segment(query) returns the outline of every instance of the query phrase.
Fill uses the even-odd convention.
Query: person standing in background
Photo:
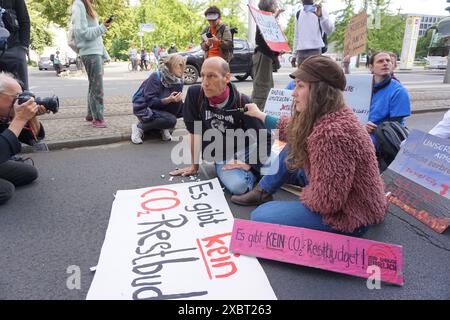
[[[251,99],[261,110],[264,109],[265,102],[270,91],[274,87],[273,76],[273,64],[278,62],[279,52],[272,51],[264,39],[258,26],[256,29],[255,41],[256,45],[255,51],[252,58],[253,62],[253,89]],[[260,10],[273,13],[273,14],[276,19],[283,10],[278,9],[276,0],[260,0],[258,7]]]
[[[313,0],[303,0],[303,8],[297,12],[295,21],[294,42],[293,52],[295,53],[295,59],[298,67],[303,61],[310,56],[322,54],[322,48],[326,45],[323,40],[324,34],[328,35],[332,33],[333,29],[333,25],[329,18],[328,13],[322,5],[315,5]]]
[[[103,62],[104,48],[102,36],[112,24],[112,20],[106,20],[101,24],[98,23],[97,16],[92,5],[92,0],[73,0],[72,5],[72,12],[71,21],[76,42],[79,52],[87,73],[89,82],[88,101],[88,113],[86,117],[86,121],[92,121],[93,128],[105,128],[106,124],[104,118],[104,104],[103,99],[104,95],[103,86]]]
[[[12,73],[17,79],[21,81],[24,90],[29,90],[28,79],[27,55],[30,42],[30,20],[26,4],[24,0],[0,0],[0,6],[5,10],[2,15],[4,26],[9,32],[10,34],[7,41],[7,49],[2,52],[0,50],[0,71]]]

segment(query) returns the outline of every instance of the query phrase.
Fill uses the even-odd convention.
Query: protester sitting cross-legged
[[[20,105],[17,103],[17,99],[22,90],[21,86],[12,75],[5,73],[0,73],[0,205],[9,200],[13,195],[16,187],[25,185],[31,183],[38,177],[38,173],[35,167],[14,156],[21,151],[21,142],[30,145],[46,136],[43,127],[36,117],[36,115],[44,114],[47,112],[44,106],[37,105],[32,98]]]
[[[287,140],[287,144],[280,154],[276,174],[264,176],[256,187],[248,193],[230,198],[233,202],[242,205],[261,205],[251,213],[252,220],[315,229],[323,231],[348,234],[358,236],[365,232],[369,226],[382,221],[386,211],[387,203],[377,165],[374,147],[367,132],[349,107],[345,105],[342,91],[346,88],[346,81],[343,71],[332,59],[321,56],[314,56],[306,59],[298,69],[291,75],[297,81],[293,92],[295,111],[290,119],[280,119],[264,114],[254,105],[249,105],[247,113],[263,121],[268,129],[280,128],[280,139]],[[272,201],[272,196],[285,182],[303,186],[299,201]]]
[[[244,107],[251,100],[246,95],[239,93],[236,87],[230,82],[231,78],[229,65],[222,57],[213,57],[205,60],[201,68],[202,84],[192,86],[188,89],[183,112],[183,118],[190,136],[190,149],[192,162],[191,166],[170,172],[174,176],[184,176],[195,175],[199,169],[200,142],[201,143],[203,160],[214,162],[216,174],[227,190],[234,194],[242,194],[252,189],[260,173],[261,164],[265,162],[270,155],[271,147],[271,139],[270,132],[264,129],[264,124],[258,119],[246,115],[242,112]]]
[[[141,144],[144,133],[154,130],[160,130],[164,141],[171,141],[171,134],[169,130],[174,128],[177,121],[177,117],[181,116],[182,106],[183,75],[186,62],[185,58],[178,54],[172,54],[161,59],[158,67],[158,71],[152,73],[141,85],[133,97],[133,111],[135,116],[139,119],[139,124],[132,124],[132,132],[131,139],[134,144]]]

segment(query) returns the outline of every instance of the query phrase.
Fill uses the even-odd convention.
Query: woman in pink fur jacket
[[[279,155],[278,167],[275,174],[264,176],[253,190],[243,195],[231,197],[232,202],[242,205],[261,205],[251,213],[252,220],[307,228],[356,236],[361,236],[369,227],[382,221],[386,212],[387,202],[384,193],[384,186],[379,173],[374,147],[369,135],[350,108],[345,105],[342,92],[345,88],[346,82],[343,71],[332,59],[322,56],[314,56],[307,59],[291,76],[295,81],[296,85],[293,92],[295,111],[290,119],[278,119],[264,114],[254,104],[247,105],[249,110],[247,114],[261,119],[269,129],[280,128],[280,139],[287,141],[287,145]],[[297,184],[303,187],[299,201],[273,201],[272,195],[285,183]]]

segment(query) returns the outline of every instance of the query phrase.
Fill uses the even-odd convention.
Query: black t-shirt
[[[188,132],[192,134],[201,134],[202,138],[202,143],[203,159],[210,161],[227,161],[234,157],[251,165],[254,171],[258,172],[262,163],[264,163],[270,155],[271,147],[271,139],[270,130],[265,129],[264,125],[259,119],[245,115],[244,113],[234,109],[243,108],[246,104],[251,102],[251,99],[245,95],[238,92],[233,84],[229,84],[230,88],[230,96],[227,104],[222,108],[210,106],[207,98],[206,98],[200,85],[191,86],[188,90],[183,111],[183,116]],[[201,129],[197,127],[201,124]],[[243,155],[247,152],[247,156]]]

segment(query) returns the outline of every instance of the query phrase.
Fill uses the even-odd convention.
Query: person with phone
[[[93,128],[105,128],[106,124],[104,117],[104,112],[103,67],[103,58],[105,51],[102,37],[114,21],[111,16],[100,25],[92,4],[93,0],[73,0],[72,5],[72,9],[71,21],[76,44],[87,73],[89,82],[88,102],[87,103],[88,107],[86,121],[92,122]]]
[[[329,18],[327,10],[320,4],[315,4],[313,0],[302,0],[303,6],[296,14],[295,20],[293,53],[294,53],[293,63],[299,66],[309,56],[322,54],[325,50],[326,46],[325,36],[331,34],[333,30],[333,25]]]
[[[183,103],[182,99],[183,83],[183,76],[186,63],[186,59],[179,54],[171,54],[164,58],[161,58],[157,71],[152,73],[141,85],[132,98],[133,108],[134,115],[138,118],[139,122],[132,125],[131,141],[135,144],[142,144],[144,134],[153,131],[161,132],[162,141],[171,141],[171,135],[170,130],[174,128],[177,122],[177,118],[181,117]]]
[[[209,24],[202,32],[202,39],[201,46],[205,54],[205,58],[217,56],[221,57],[228,62],[230,62],[233,56],[233,40],[231,32],[230,27],[221,21],[221,13],[219,9],[215,6],[210,6],[205,12],[205,17]]]
[[[251,97],[253,102],[257,104],[260,109],[264,109],[265,103],[270,91],[274,87],[273,74],[273,65],[279,63],[279,57],[282,52],[275,52],[269,47],[261,33],[259,27],[256,27],[255,42],[256,46],[255,51],[252,57],[253,86],[252,95]],[[284,10],[278,8],[277,1],[275,0],[260,0],[258,6],[258,8],[263,11],[272,13],[276,19]]]

